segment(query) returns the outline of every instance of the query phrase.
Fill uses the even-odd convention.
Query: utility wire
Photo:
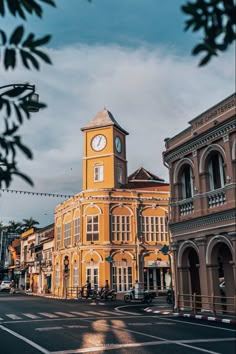
[[[8,193],[23,194],[27,195],[40,196],[64,198],[69,198],[73,196],[74,195],[67,195],[56,193],[52,193],[38,192],[24,191],[20,190],[4,189],[1,188],[0,191]]]

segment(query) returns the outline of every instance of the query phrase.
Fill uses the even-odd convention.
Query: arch
[[[215,245],[220,242],[226,244],[229,248],[231,252],[233,260],[234,258],[234,251],[233,247],[231,243],[227,237],[223,235],[217,235],[212,238],[211,239],[208,244],[206,250],[206,265],[210,265],[210,262],[212,251]]]
[[[103,262],[103,259],[101,255],[96,250],[95,252],[92,248],[92,250],[90,250],[84,253],[82,259],[82,263],[84,263],[86,258],[86,256],[90,254],[90,255],[95,254],[98,256],[99,260],[99,262]]]
[[[198,256],[199,256],[199,250],[197,246],[193,241],[187,240],[188,241],[184,241],[181,245],[179,249],[177,261],[177,266],[180,267],[181,267],[182,259],[184,251],[188,248],[192,248],[196,251]]]
[[[74,220],[80,217],[80,210],[81,209],[78,208],[74,209],[73,214],[73,220]]]
[[[177,183],[178,182],[178,178],[180,170],[183,166],[187,164],[191,166],[192,170],[194,167],[194,165],[192,160],[188,158],[184,158],[180,160],[176,163],[174,170],[173,177],[173,183]]]
[[[101,208],[95,204],[94,203],[90,203],[92,204],[87,205],[84,210],[83,216],[89,215],[89,214],[87,214],[87,210],[90,208],[96,208],[98,210],[98,214],[102,214],[103,213]],[[94,215],[95,214],[91,214],[90,215]]]
[[[199,166],[199,173],[203,173],[205,169],[205,163],[207,158],[211,152],[216,151],[221,154],[224,160],[225,160],[226,156],[225,152],[223,148],[223,147],[218,144],[212,144],[208,146],[203,150],[203,152],[201,156],[200,155]]]
[[[117,254],[128,254],[131,258],[131,260],[134,260],[135,259],[135,255],[130,252],[131,251],[126,251],[122,249],[121,250],[117,250],[111,253],[111,255],[112,257],[116,255]]]
[[[144,214],[142,213],[150,209],[152,210],[159,211],[159,210],[164,211],[164,214],[159,216],[166,216],[166,215],[168,212],[168,206],[167,208],[157,205],[154,209],[153,206],[146,206],[140,209],[139,212],[139,216],[141,216]]]
[[[112,215],[114,210],[117,208],[124,208],[128,210],[130,214],[129,215],[133,216],[133,211],[129,206],[122,204],[117,204],[115,205],[110,208],[110,215]]]

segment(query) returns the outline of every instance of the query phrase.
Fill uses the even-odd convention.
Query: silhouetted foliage
[[[33,185],[32,180],[18,169],[17,156],[18,152],[23,153],[28,159],[32,159],[33,155],[31,151],[22,141],[19,130],[25,119],[30,119],[31,115],[28,109],[28,101],[32,93],[29,88],[29,84],[14,85],[14,83],[0,87],[0,111],[1,115],[0,128],[0,189],[4,184],[8,188],[16,175],[22,178],[28,183]],[[40,61],[47,64],[51,64],[50,58],[41,48],[49,43],[51,36],[48,35],[38,38],[32,33],[26,33],[25,29],[23,25],[18,25],[9,36],[4,30],[0,29],[0,54],[1,64],[5,70],[14,70],[18,64],[22,64],[25,69],[29,70],[33,69],[40,70]],[[27,21],[27,17],[35,15],[42,19],[43,13],[42,4],[46,4],[55,7],[55,0],[0,0],[0,16],[4,17],[8,15],[21,18],[23,21]],[[38,102],[34,102],[34,108],[39,109],[44,108],[45,104]]]
[[[205,54],[198,66],[202,66],[208,63],[213,56],[217,56],[221,52],[225,51],[236,39],[236,34],[235,30],[236,22],[236,6],[234,0],[197,0],[194,2],[188,2],[182,6],[182,11],[190,17],[186,22],[185,30],[191,30],[194,32],[200,31],[203,35],[202,41],[195,46],[192,51],[193,56],[201,53]]]

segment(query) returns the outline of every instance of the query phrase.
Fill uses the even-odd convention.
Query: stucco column
[[[201,311],[210,311],[210,307],[208,295],[209,291],[208,286],[207,274],[206,261],[206,238],[202,237],[200,238],[196,238],[195,241],[198,246],[199,252],[199,271],[201,298]]]

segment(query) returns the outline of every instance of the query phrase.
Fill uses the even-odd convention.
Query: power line
[[[38,192],[24,191],[20,190],[4,189],[1,188],[0,191],[8,193],[21,194],[28,195],[48,197],[68,198],[69,198],[73,196],[74,195],[67,195],[56,193],[52,193]]]

